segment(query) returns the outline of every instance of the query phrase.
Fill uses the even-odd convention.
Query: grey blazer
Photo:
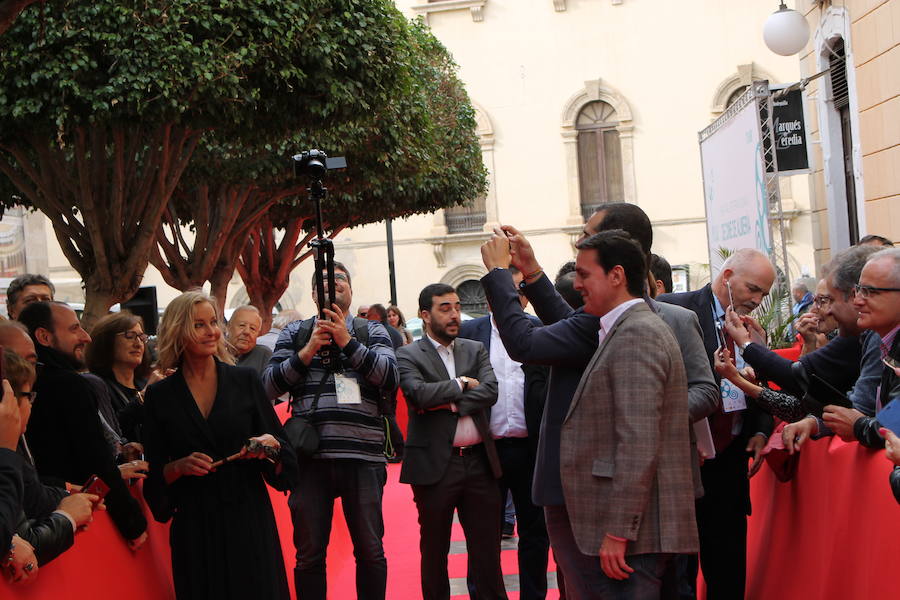
[[[691,462],[696,460],[689,443],[687,382],[680,349],[669,327],[644,303],[631,307],[619,318],[594,355],[576,391],[563,425],[560,448],[562,480],[567,509],[578,548],[585,554],[596,555],[606,533],[629,540],[626,554],[664,553],[693,553],[699,550],[695,512]]]
[[[408,406],[409,422],[400,482],[418,485],[431,485],[441,479],[449,463],[457,422],[460,416],[471,416],[481,435],[490,466],[495,477],[501,476],[499,460],[489,428],[489,408],[497,401],[497,381],[492,369],[488,353],[481,342],[459,338],[454,343],[454,359],[457,376],[475,377],[480,385],[463,393],[455,380],[451,380],[444,364],[430,340],[424,337],[414,343],[398,348],[397,355],[401,388]],[[449,403],[457,404],[458,413],[444,408],[431,410]]]

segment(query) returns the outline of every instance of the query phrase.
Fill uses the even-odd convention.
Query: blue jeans
[[[668,592],[662,588],[662,577],[674,554],[639,554],[626,556],[626,564],[635,570],[624,580],[614,580],[604,574],[600,564],[599,551],[594,555],[583,554],[577,546],[565,506],[545,506],[546,525],[557,566],[564,574],[567,600],[655,600],[668,597]]]
[[[382,543],[384,528],[382,509],[383,488],[386,482],[386,465],[382,463],[354,460],[317,459],[301,461],[299,481],[289,500],[294,528],[293,538],[296,550],[295,585],[298,600],[327,600],[326,553],[330,536],[335,498],[341,498],[344,515],[353,544],[356,563],[356,577],[357,597],[361,600],[384,600],[386,591],[387,565]]]

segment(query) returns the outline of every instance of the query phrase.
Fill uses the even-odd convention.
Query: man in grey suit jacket
[[[553,542],[562,549],[558,558],[582,563],[577,569],[584,574],[586,565],[595,564],[594,575],[579,589],[566,589],[571,598],[653,598],[661,596],[661,580],[675,554],[697,552],[698,546],[691,467],[692,455],[687,424],[688,417],[687,382],[680,349],[669,327],[642,300],[647,267],[642,249],[622,230],[600,232],[578,244],[576,288],[584,294],[586,311],[600,318],[599,345],[577,389],[562,426],[560,458],[565,507],[561,517],[569,521],[562,538]]]
[[[432,284],[423,289],[419,297],[419,314],[425,325],[425,335],[415,343],[399,348],[397,355],[402,389],[409,408],[408,434],[400,481],[411,484],[419,516],[422,591],[424,600],[449,600],[450,590],[447,569],[453,511],[457,511],[466,539],[469,558],[469,576],[479,599],[507,599],[500,564],[500,519],[501,501],[496,481],[501,475],[500,464],[489,426],[489,408],[497,401],[497,381],[492,370],[488,353],[480,342],[458,338],[460,318],[460,300],[453,287],[443,284]]]

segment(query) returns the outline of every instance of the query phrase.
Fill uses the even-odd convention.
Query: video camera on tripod
[[[296,177],[310,177],[310,184],[307,190],[315,206],[316,222],[316,237],[308,245],[313,249],[315,264],[315,281],[317,296],[319,300],[319,319],[325,319],[324,307],[330,308],[335,301],[334,247],[331,239],[326,238],[324,233],[321,203],[327,192],[322,182],[322,178],[330,170],[346,168],[347,164],[344,157],[329,158],[325,152],[314,149],[292,156]],[[333,341],[327,347],[323,347],[319,352],[323,367],[328,371],[337,372],[342,370],[340,350]]]

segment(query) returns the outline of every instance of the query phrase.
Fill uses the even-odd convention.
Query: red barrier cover
[[[790,599],[844,600],[850,598],[900,598],[900,579],[896,575],[897,550],[900,537],[900,509],[887,484],[892,466],[881,451],[873,451],[832,438],[805,444],[795,479],[780,484],[767,466],[752,480],[753,515],[749,522],[747,600]],[[168,527],[151,521],[148,545],[137,553],[131,553],[106,514],[98,513],[88,531],[76,535],[76,546],[39,571],[37,579],[29,584],[12,586],[0,578],[0,599],[43,600],[58,598],[113,600],[164,600],[173,598],[169,558]],[[397,540],[387,539],[407,526],[402,548],[415,547],[415,512],[409,491],[398,483],[394,471],[386,490],[386,541],[391,579],[388,598],[397,599],[419,598],[416,563],[410,556],[399,561]],[[337,589],[340,583],[331,576],[346,571],[343,583],[352,591],[352,547],[336,508],[335,528],[329,555],[329,585]],[[288,571],[294,566],[290,517],[284,496],[273,491],[272,498]]]
[[[900,508],[889,489],[888,476],[892,468],[883,451],[873,451],[854,443],[846,443],[835,437],[807,443],[803,448],[796,476],[788,483],[779,483],[769,468],[764,467],[752,481],[751,489],[753,513],[749,523],[747,599],[799,599],[900,598],[900,579],[897,575],[900,540]]]

